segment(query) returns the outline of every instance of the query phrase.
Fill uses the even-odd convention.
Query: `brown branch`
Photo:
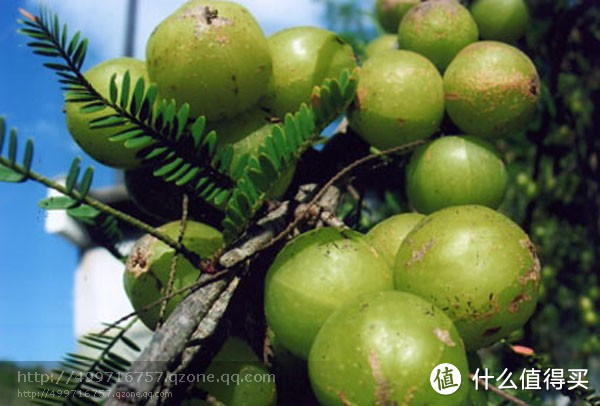
[[[485,388],[490,391],[501,397],[506,400],[518,406],[528,406],[528,404],[520,399],[505,392],[499,388],[493,385],[488,383],[484,380],[480,378],[477,378],[479,386]],[[474,379],[475,375],[471,373],[469,378],[472,380]]]
[[[125,379],[115,385],[106,404],[113,405],[139,404],[148,400],[142,395],[148,395],[155,392],[155,388],[162,383],[172,365],[176,365],[188,343],[189,339],[208,316],[225,291],[234,290],[238,282],[236,277],[231,281],[219,280],[196,291],[183,300],[177,307],[161,328],[155,332],[150,343],[128,371],[126,377],[144,377],[144,379]]]
[[[182,213],[180,223],[180,229],[177,242],[182,245],[187,223],[188,213],[189,200],[188,195],[184,193],[182,200]],[[171,262],[167,286],[164,295],[170,295],[173,289],[174,279],[175,274],[179,255],[176,252],[173,257]],[[166,299],[162,304],[160,309],[158,322],[156,327],[158,328],[163,324],[167,306],[168,301]]]
[[[150,310],[156,306],[160,305],[165,302],[178,295],[189,292],[191,293],[207,285],[223,278],[227,274],[229,273],[229,269],[224,270],[213,274],[203,274],[198,281],[192,284],[174,291],[167,295],[145,306],[138,311],[135,311],[123,316],[114,322],[107,325],[107,326],[100,334],[104,335],[114,328],[115,328],[125,321],[140,314]]]

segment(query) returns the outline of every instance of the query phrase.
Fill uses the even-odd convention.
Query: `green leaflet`
[[[283,123],[274,127],[259,149],[258,156],[245,158],[243,166],[239,165],[235,170],[238,180],[225,209],[226,216],[222,223],[226,243],[231,243],[245,230],[272,190],[285,173],[300,157],[308,149],[321,140],[320,132],[344,112],[354,98],[357,82],[356,75],[345,70],[338,79],[328,79],[314,89],[311,105],[302,104],[297,112],[285,116]]]

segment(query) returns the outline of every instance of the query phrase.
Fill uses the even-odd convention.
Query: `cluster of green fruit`
[[[481,395],[464,385],[450,397],[435,393],[428,379],[434,366],[449,362],[459,368],[463,382],[469,382],[467,354],[498,341],[527,323],[537,304],[540,266],[530,239],[517,225],[497,211],[507,185],[506,168],[490,141],[524,128],[534,114],[541,87],[534,64],[517,48],[495,40],[513,40],[521,36],[528,20],[526,10],[500,24],[522,1],[480,0],[473,5],[471,13],[455,0],[378,0],[377,13],[383,27],[399,34],[379,39],[370,46],[360,72],[356,98],[348,112],[350,127],[374,148],[391,148],[429,137],[438,131],[446,110],[453,123],[467,135],[441,137],[416,150],[406,171],[409,203],[420,213],[402,214],[380,223],[365,236],[353,231],[324,228],[304,233],[288,243],[277,256],[266,277],[264,309],[275,349],[287,350],[307,363],[313,391],[322,404],[369,404],[390,402],[424,404],[464,404]],[[134,82],[139,77],[156,84],[159,96],[189,104],[191,116],[206,116],[209,128],[217,130],[219,143],[234,145],[233,167],[243,154],[254,154],[279,118],[309,101],[314,85],[358,65],[351,47],[333,32],[313,27],[294,27],[265,38],[254,18],[243,7],[223,0],[190,0],[158,25],[149,39],[144,62],[129,58],[111,59],[91,69],[84,75],[103,96],[108,98],[110,78],[116,74],[118,85],[128,70]],[[178,217],[181,192],[175,187],[164,187],[136,157],[136,151],[108,139],[121,129],[89,129],[90,121],[107,112],[82,114],[79,102],[66,105],[67,124],[77,143],[97,161],[124,170],[130,196],[142,209],[163,220]],[[128,259],[124,278],[126,292],[143,322],[152,330],[157,326],[161,306],[146,307],[164,295],[175,251],[148,234],[138,241]],[[203,258],[209,258],[225,245],[220,231],[195,221],[188,221],[181,243]],[[182,257],[173,271],[173,291],[195,283],[201,271]],[[273,383],[221,394],[222,399],[252,398],[251,390],[256,390],[256,405],[274,402]],[[159,227],[159,231],[177,240],[181,225],[176,220]],[[282,195],[294,174],[289,172],[272,196]],[[166,318],[183,298],[183,294],[167,300]],[[202,388],[216,396],[220,388]],[[489,18],[490,10],[499,18]]]
[[[429,213],[451,204],[480,204],[496,209],[502,201],[507,185],[507,173],[500,157],[490,142],[506,135],[524,130],[534,115],[540,94],[540,82],[535,66],[527,56],[515,47],[500,41],[513,41],[523,35],[528,19],[527,9],[522,0],[481,0],[474,3],[470,12],[456,0],[429,0],[424,2],[400,0],[378,0],[377,13],[384,28],[397,34],[386,34],[372,42],[366,50],[367,57],[362,67],[356,102],[349,115],[351,127],[372,146],[383,149],[391,148],[429,137],[438,130],[446,112],[453,123],[467,136],[443,137],[421,148],[413,157],[407,172],[407,193],[413,207],[422,213]],[[485,41],[478,41],[479,34]]]
[[[463,383],[469,380],[466,352],[472,352],[492,344],[523,326],[532,314],[537,304],[540,266],[529,238],[516,224],[501,214],[483,206],[469,205],[448,207],[427,216],[415,213],[398,215],[381,222],[365,236],[353,231],[323,228],[302,234],[284,247],[269,270],[265,284],[265,313],[277,343],[297,356],[308,360],[309,375],[314,391],[321,404],[340,404],[344,398],[352,404],[376,404],[383,389],[390,400],[400,403],[409,399],[416,404],[464,405],[469,395],[468,384],[449,396],[437,394],[429,383],[430,373],[440,363],[450,363],[460,370]]]
[[[233,145],[234,155],[231,165],[232,170],[244,154],[256,154],[259,147],[272,128],[287,112],[295,112],[303,102],[309,103],[313,88],[327,78],[337,78],[344,69],[354,70],[356,61],[352,48],[334,32],[315,27],[296,27],[280,31],[267,38],[252,15],[243,7],[233,2],[214,0],[190,0],[159,24],[147,41],[146,62],[130,58],[111,59],[91,68],[84,75],[101,95],[108,99],[110,78],[115,74],[117,86],[121,85],[124,75],[128,70],[133,84],[140,78],[157,86],[159,99],[175,100],[179,106],[187,102],[190,107],[190,117],[206,116],[208,128],[217,132],[217,143]],[[169,187],[153,177],[151,168],[144,167],[136,155],[140,148],[125,148],[122,142],[112,142],[110,137],[127,128],[90,129],[90,121],[107,114],[106,110],[93,113],[80,112],[82,103],[66,103],[67,125],[76,142],[92,157],[105,165],[125,170],[125,182],[132,200],[144,211],[160,219],[174,219],[180,211],[181,191],[175,186]],[[272,197],[282,196],[295,173],[293,167],[272,191]]]

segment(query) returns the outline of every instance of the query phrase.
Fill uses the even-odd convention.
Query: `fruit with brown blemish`
[[[412,8],[403,18],[398,28],[398,43],[401,49],[411,50],[425,56],[432,61],[440,71],[444,71],[458,52],[466,46],[478,40],[478,28],[469,11],[456,0],[427,0]]]
[[[531,316],[537,304],[540,275],[540,265],[533,245],[526,233],[516,224],[500,213],[486,207],[472,205],[451,207],[433,213],[415,227],[407,236],[398,251],[394,268],[396,289],[413,293],[431,301],[446,312],[456,325],[469,351],[476,350],[491,344],[523,326]]]
[[[373,246],[384,258],[390,266],[394,265],[396,253],[399,247],[406,236],[425,216],[418,213],[403,213],[388,218],[375,225],[366,235],[367,239]]]
[[[386,31],[390,33],[397,33],[400,22],[407,12],[414,6],[420,3],[420,0],[377,0],[375,7],[376,16],[378,21],[384,29]]]
[[[328,78],[337,78],[344,69],[353,70],[356,66],[356,58],[350,45],[336,33],[321,28],[308,26],[300,26],[279,31],[268,38],[268,45],[272,56],[273,66],[273,72],[268,91],[266,95],[260,102],[261,107],[267,110],[273,115],[282,117],[289,112],[293,113],[298,110],[302,103],[309,103],[313,88]]]
[[[175,254],[175,250],[152,235],[147,234],[137,241],[127,261],[124,276],[124,284],[125,290],[134,309],[144,324],[151,329],[155,328],[159,319],[161,304],[148,309],[144,309],[164,296],[168,285],[172,261]],[[207,225],[187,220],[182,240],[182,245],[202,259],[208,259],[219,249],[223,247],[223,237],[219,231]],[[172,292],[191,285],[196,282],[201,271],[181,255],[177,258],[173,281]],[[156,229],[174,240],[178,240],[181,228],[180,221],[173,221]],[[187,294],[181,293],[168,300],[164,317],[165,320]]]
[[[157,85],[159,93],[164,98],[177,100],[178,104],[189,103],[191,116],[205,115],[209,120],[218,120],[235,116],[249,109],[265,94],[272,71],[272,62],[265,36],[257,22],[243,6],[232,2],[213,0],[190,0],[159,24],[149,38],[146,49],[147,66],[150,77]]]
[[[378,54],[366,60],[361,69],[356,97],[349,111],[350,126],[369,144],[380,149],[387,149],[429,137],[438,129],[444,114],[444,102],[443,81],[438,71],[432,63],[424,57],[411,51],[398,50]]]
[[[372,41],[368,44],[365,50],[365,55],[367,59],[377,54],[388,51],[394,50],[398,50],[398,46],[397,35],[391,34],[383,34]]]
[[[485,40],[493,40],[507,42],[514,42],[523,36],[529,24],[529,13],[527,5],[524,0],[477,0],[471,6],[470,11],[478,26],[481,38]]]
[[[264,302],[266,319],[281,345],[297,356],[307,358],[313,340],[322,325],[330,314],[345,303],[361,294],[393,289],[393,279],[390,268],[385,261],[366,240],[363,235],[354,231],[329,228],[320,228],[300,235],[286,245],[279,253],[266,275]]]
[[[469,379],[467,359],[462,341],[455,326],[442,310],[421,298],[406,292],[390,291],[364,295],[339,309],[325,323],[319,332],[311,349],[308,361],[310,379],[316,395],[322,405],[340,405],[344,404],[361,405],[464,405],[469,393]],[[442,395],[434,391],[430,381],[432,370],[441,363],[449,363],[457,367],[461,375],[461,387],[451,395]]]
[[[534,64],[524,53],[512,46],[503,43],[491,41],[482,41],[470,45],[461,51],[447,68],[444,75],[444,86],[447,111],[452,121],[466,134],[492,138],[525,130],[535,113],[540,93],[540,80]]]
[[[73,138],[84,151],[97,161],[108,166],[121,169],[132,169],[140,167],[143,163],[135,155],[141,148],[128,149],[123,142],[112,142],[109,138],[131,127],[127,125],[98,129],[91,129],[90,124],[92,120],[116,113],[110,107],[91,113],[84,113],[79,109],[87,103],[71,102],[66,102],[65,107],[66,122],[69,131]],[[133,58],[115,58],[103,62],[86,71],[84,75],[91,85],[105,98],[109,98],[109,86],[112,75],[116,75],[116,83],[118,88],[120,87],[125,73],[129,71],[132,88],[141,77],[148,85],[149,79],[144,62]]]
[[[418,148],[413,154],[406,171],[406,187],[408,199],[415,210],[422,213],[428,214],[446,207],[460,205],[475,204],[497,209],[502,201],[508,185],[508,173],[500,155],[491,144],[477,137],[467,136],[445,136]]]

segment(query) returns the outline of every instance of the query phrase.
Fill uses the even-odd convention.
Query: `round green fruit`
[[[485,40],[495,40],[505,42],[514,42],[523,36],[529,24],[529,14],[527,6],[524,0],[476,0],[471,7],[471,13],[478,26],[481,38]]]
[[[121,169],[133,169],[141,166],[141,161],[136,158],[137,149],[126,148],[123,142],[113,142],[109,140],[110,137],[128,128],[126,125],[115,127],[99,129],[90,129],[90,121],[115,113],[112,109],[108,108],[92,113],[84,113],[79,110],[86,103],[66,102],[65,109],[67,127],[73,138],[86,153],[99,162],[108,166]],[[85,72],[84,76],[97,91],[105,98],[109,98],[109,85],[112,76],[116,74],[116,83],[119,88],[125,72],[129,71],[131,83],[135,84],[139,78],[143,78],[147,84],[149,80],[144,62],[133,58],[117,58],[102,62]]]
[[[462,48],[478,40],[478,28],[469,11],[456,0],[428,0],[412,8],[401,21],[398,30],[398,43],[401,49],[411,50],[425,56],[434,63],[439,70],[443,71]]]
[[[464,340],[467,350],[472,351],[489,345],[522,327],[532,314],[536,307],[540,277],[540,265],[533,244],[520,227],[503,215],[486,207],[473,205],[449,207],[431,214],[410,232],[398,250],[394,269],[396,289],[417,294],[445,311],[454,322]]]
[[[336,311],[325,323],[317,335],[309,355],[309,374],[314,391],[322,405],[402,405],[406,404],[425,405],[464,405],[469,391],[468,365],[463,343],[454,325],[441,309],[416,296],[405,292],[390,291],[364,295]],[[457,391],[449,395],[443,395],[435,392],[430,382],[430,377],[435,367],[444,363],[453,364],[460,372],[461,385]],[[459,374],[455,374],[452,382],[457,383]]]
[[[367,142],[378,149],[386,149],[429,137],[438,129],[444,114],[444,102],[443,81],[438,71],[432,63],[424,57],[414,52],[399,50],[377,54],[367,60],[362,67],[359,79],[356,98],[349,112],[350,126]]]
[[[397,50],[398,48],[397,35],[391,34],[385,34],[378,37],[369,43],[365,50],[365,54],[367,58],[369,58],[379,53],[392,50]]]
[[[313,89],[316,85],[320,85],[326,78],[337,78],[344,69],[353,70],[356,66],[356,60],[351,46],[335,33],[318,27],[302,26],[279,31],[267,39],[273,62],[273,73],[267,96],[260,102],[261,106],[275,116],[283,117],[287,113],[297,111],[303,102],[309,103]]]
[[[267,321],[280,343],[294,354],[306,359],[314,338],[322,324],[332,312],[349,300],[363,293],[394,289],[390,267],[362,235],[354,231],[323,228],[304,233],[287,244],[278,255],[267,273],[265,285],[265,311]]]
[[[492,145],[476,137],[445,136],[417,149],[411,158],[406,172],[407,176],[406,185],[408,198],[413,208],[422,213],[428,214],[446,207],[472,204],[486,206],[496,210],[502,201],[508,185],[508,176],[505,165],[499,154]]]
[[[232,120],[225,120],[218,122],[209,124],[217,133],[217,142],[221,145],[232,145],[234,153],[230,167],[230,174],[234,171],[243,156],[247,154],[256,157],[260,147],[271,133],[275,125],[264,112],[259,109],[253,109],[248,112],[241,115]],[[282,198],[293,179],[295,171],[295,165],[291,165],[285,172],[280,180],[273,187],[268,196],[275,199]]]
[[[190,0],[158,25],[148,40],[146,51],[147,66],[150,77],[157,85],[159,94],[164,98],[177,100],[179,104],[189,103],[191,116],[205,115],[209,121],[232,117],[250,108],[265,94],[272,71],[272,63],[266,39],[257,22],[245,8],[233,2],[213,0]]]
[[[530,59],[518,49],[503,43],[491,41],[482,41],[470,45],[460,52],[445,71],[444,84],[447,112],[454,123],[467,134],[488,137],[497,137],[521,131],[527,127],[535,113],[540,93],[540,80],[535,67]]]
[[[229,337],[202,376],[214,376],[213,382],[207,380],[195,384],[198,388],[207,392],[210,397],[224,405],[233,406],[267,406],[276,404],[276,392],[274,376],[270,374],[247,343],[239,338]],[[197,405],[212,405],[216,403],[196,400],[188,400],[183,403],[188,406]]]
[[[396,33],[399,25],[402,19],[409,10],[414,6],[420,3],[420,0],[377,0],[375,10],[377,19],[385,31],[392,33]]]
[[[175,250],[156,238],[148,234],[137,241],[127,261],[124,276],[124,284],[125,290],[134,309],[144,324],[151,329],[155,328],[159,319],[160,306],[154,306],[149,310],[141,311],[147,306],[163,297],[168,284],[171,265]],[[187,221],[182,243],[187,249],[203,258],[208,258],[223,246],[223,238],[220,232],[210,226],[192,221]],[[201,270],[192,265],[188,260],[180,256],[177,261],[173,279],[173,291],[186,287],[196,282]],[[174,221],[159,227],[158,231],[165,234],[174,240],[178,239],[181,227],[180,221]],[[169,316],[176,306],[185,298],[186,294],[180,294],[168,300],[164,319]]]
[[[374,226],[366,235],[366,237],[376,250],[380,253],[390,266],[394,265],[396,254],[399,247],[406,236],[425,216],[417,213],[404,213],[388,218]]]

